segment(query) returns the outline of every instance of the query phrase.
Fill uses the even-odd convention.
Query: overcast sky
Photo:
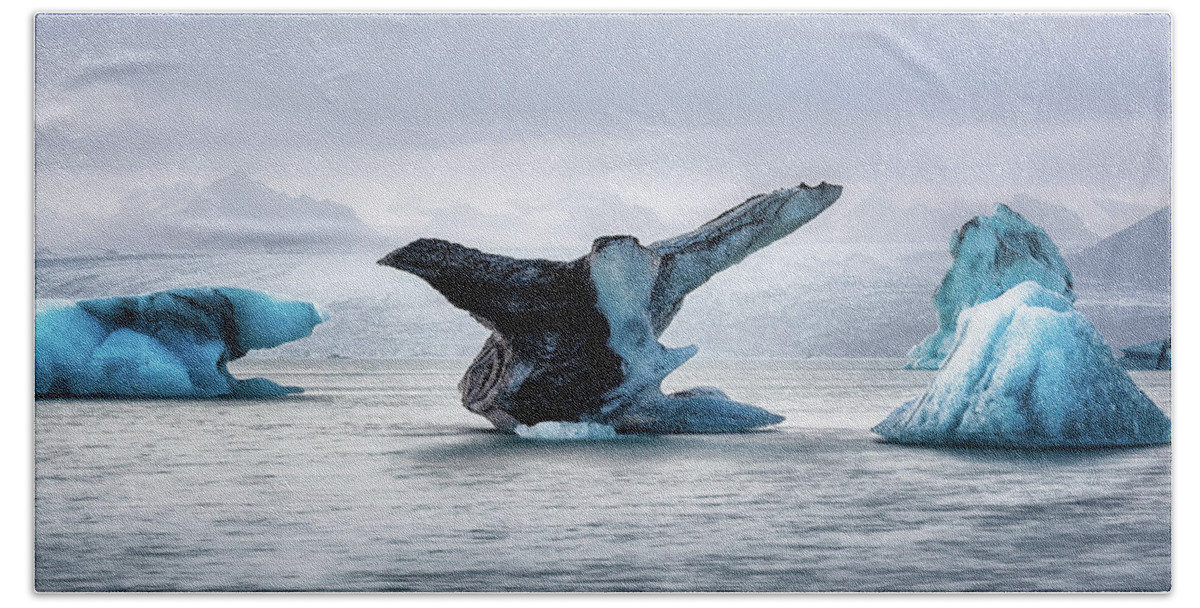
[[[286,193],[342,202],[382,231],[441,225],[446,207],[519,217],[522,212],[553,202],[560,211],[574,200],[593,207],[652,210],[667,227],[698,222],[752,194],[805,181],[844,184],[843,202],[869,199],[904,206],[935,200],[1006,200],[1020,193],[1058,203],[1085,215],[1102,199],[1150,208],[1168,203],[1171,138],[1170,19],[1164,15],[1070,15],[1042,16],[882,15],[436,16],[40,16],[36,23],[36,205],[71,221],[86,222],[114,210],[133,191],[242,173]],[[532,238],[505,228],[500,240]]]

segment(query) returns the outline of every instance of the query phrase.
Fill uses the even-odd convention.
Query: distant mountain
[[[1106,238],[1095,245],[1066,258],[1078,283],[1108,286],[1120,286],[1169,292],[1171,287],[1171,210],[1167,205],[1129,227]]]
[[[547,257],[551,259],[572,259],[588,253],[594,239],[601,236],[630,234],[639,238],[644,244],[688,230],[688,226],[668,225],[651,209],[627,202],[615,194],[580,193],[574,196],[544,201],[506,201],[506,209],[498,210],[467,202],[460,202],[426,211],[428,221],[423,225],[409,227],[398,234],[391,247],[398,247],[416,238],[428,237],[449,240],[486,251],[518,257]]]
[[[1005,204],[1045,230],[1059,248],[1069,250],[1080,249],[1095,244],[1100,240],[1100,236],[1088,228],[1086,222],[1075,212],[1063,206],[1025,195],[1019,194],[1009,199]]]
[[[1159,204],[1119,200],[1108,198],[1095,198],[1090,200],[1078,201],[1075,209],[1083,219],[1088,228],[1097,234],[1104,236],[1111,235],[1130,226],[1159,208]]]
[[[946,247],[952,235],[968,220],[975,216],[990,214],[996,202],[1002,202],[1045,230],[1060,249],[1069,251],[1081,249],[1099,242],[1100,236],[1090,230],[1079,215],[1063,206],[1024,195],[1016,195],[1004,201],[985,200],[971,201],[906,202],[896,203],[875,199],[856,199],[850,197],[835,204],[805,228],[811,239],[823,242],[924,244],[941,249]]]
[[[96,231],[85,239],[94,247],[123,251],[151,252],[210,251],[348,252],[367,246],[378,248],[383,239],[376,231],[364,224],[349,207],[335,202],[285,194],[239,173],[219,179],[205,186],[182,184],[150,191],[142,190],[128,196],[117,213],[101,223]]]

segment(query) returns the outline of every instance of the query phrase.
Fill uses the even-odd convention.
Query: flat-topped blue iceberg
[[[644,246],[633,236],[612,236],[595,239],[590,253],[573,261],[527,260],[494,255],[438,239],[419,239],[385,256],[378,263],[417,275],[493,332],[459,384],[465,407],[489,419],[496,427],[526,435],[577,428],[563,425],[538,426],[546,422],[591,423],[623,433],[682,433],[735,432],[779,423],[783,418],[760,408],[733,400],[715,388],[697,388],[665,395],[661,390],[662,380],[696,353],[696,346],[669,348],[657,341],[682,306],[684,297],[722,270],[801,227],[831,205],[841,195],[842,187],[823,183],[814,187],[800,185],[753,197],[693,231]]]
[[[1171,370],[1171,339],[1167,339],[1152,341],[1128,347],[1121,349],[1123,355],[1119,361],[1126,369],[1139,370]]]
[[[302,391],[295,387],[284,387],[263,378],[237,380],[225,367],[251,350],[270,348],[308,336],[325,317],[312,303],[285,300],[247,289],[224,287],[202,287],[163,291],[139,296],[102,298],[75,302],[50,301],[38,302],[35,319],[35,392],[37,396],[237,397],[277,396]]]
[[[1094,447],[1169,443],[1171,421],[1137,386],[1118,363],[1091,322],[1074,309],[1069,299],[1030,281],[1019,284],[998,298],[961,312],[951,352],[924,396],[902,405],[872,430],[887,440],[904,443],[1032,448],[1049,447]]]
[[[1023,281],[1035,281],[1047,289],[1062,295],[1072,303],[1075,299],[1072,276],[1057,248],[1045,231],[1005,205],[997,203],[993,216],[978,216],[968,221],[952,236],[949,248],[954,260],[938,289],[934,298],[939,320],[939,329],[909,351],[907,369],[938,369],[949,352],[954,339],[959,313],[963,310],[998,297],[1007,290]]]

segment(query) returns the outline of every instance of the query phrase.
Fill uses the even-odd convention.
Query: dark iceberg
[[[664,378],[696,353],[696,347],[668,348],[657,341],[681,307],[684,297],[718,272],[799,228],[831,205],[841,195],[842,187],[823,183],[815,187],[802,185],[751,198],[691,232],[644,246],[633,236],[609,236],[596,239],[589,254],[572,261],[515,259],[436,239],[420,239],[388,254],[379,263],[417,275],[493,332],[459,384],[465,406],[506,431],[543,422],[596,423],[611,426],[620,432],[651,433],[733,432],[778,423],[783,418],[759,408],[733,401],[716,388],[701,387],[664,396],[659,386]]]
[[[953,343],[959,313],[963,310],[995,298],[1014,286],[1025,281],[1033,281],[1073,302],[1075,298],[1072,275],[1057,248],[1046,232],[1004,204],[997,204],[993,216],[975,216],[952,235],[949,248],[954,261],[935,294],[934,302],[938,312],[939,329],[908,352],[909,360],[905,367],[909,369],[938,369],[948,354]]]
[[[225,367],[251,350],[271,348],[307,336],[325,317],[313,303],[284,300],[252,290],[226,287],[202,287],[163,291],[145,295],[84,300],[76,302],[56,301],[38,302],[35,320],[35,392],[37,396],[234,397],[277,396],[301,391],[295,387],[285,387],[261,378],[238,380]]]

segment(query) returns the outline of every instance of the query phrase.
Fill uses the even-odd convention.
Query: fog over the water
[[[1061,218],[1080,217],[1079,247],[1088,246],[1169,203],[1170,134],[1170,18],[1166,15],[444,15],[41,15],[36,20],[36,200],[38,246],[52,249],[88,243],[104,219],[170,192],[196,193],[232,174],[292,197],[348,206],[368,229],[398,242],[418,234],[467,240],[500,251],[523,251],[541,242],[563,251],[583,247],[596,232],[630,232],[651,240],[689,227],[752,194],[805,181],[845,184],[844,198],[810,230],[815,241],[873,241],[876,230],[923,230],[935,216],[951,227],[999,202],[1034,200]],[[927,238],[945,242],[941,225]]]

